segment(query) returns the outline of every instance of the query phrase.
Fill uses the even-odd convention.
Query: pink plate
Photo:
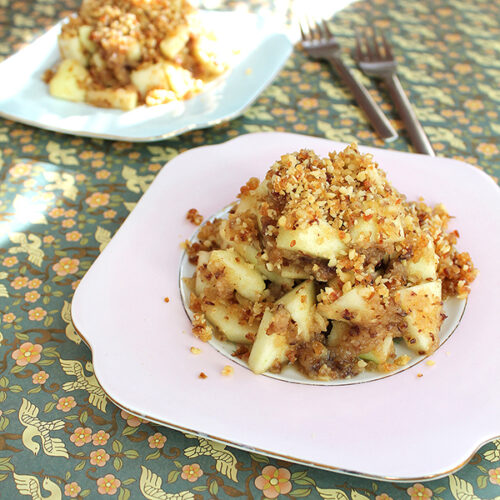
[[[365,383],[332,386],[304,385],[253,374],[245,367],[231,361],[209,345],[192,336],[179,291],[179,267],[182,255],[181,242],[191,237],[195,228],[184,217],[193,206],[207,217],[233,201],[241,186],[253,175],[262,179],[270,165],[284,153],[308,147],[323,155],[346,145],[319,138],[283,133],[261,133],[242,136],[220,145],[202,147],[180,154],[164,168],[79,285],[72,303],[73,323],[92,350],[95,373],[110,399],[127,411],[157,423],[250,450],[317,467],[389,480],[413,480],[439,477],[460,468],[482,444],[500,435],[500,400],[498,396],[500,345],[497,335],[500,322],[498,249],[500,245],[500,191],[492,180],[480,170],[459,161],[364,147],[360,151],[373,153],[393,184],[412,200],[422,195],[429,204],[442,202],[455,217],[453,226],[460,230],[459,248],[468,250],[481,273],[473,285],[464,316],[454,333],[433,356],[434,366],[419,363],[395,375]],[[235,367],[232,378],[220,375],[225,364]],[[203,349],[198,357],[190,353],[191,345]],[[200,371],[208,376],[200,380]]]

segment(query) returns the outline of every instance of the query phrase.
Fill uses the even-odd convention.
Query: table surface
[[[221,453],[236,466],[222,469],[211,444],[169,429],[143,422],[76,385],[76,370],[85,368],[84,375],[92,382],[91,354],[72,329],[69,306],[79,281],[165,163],[179,153],[199,145],[220,143],[244,133],[270,130],[287,131],[388,148],[374,134],[346,88],[331,75],[327,66],[308,60],[298,47],[274,82],[240,118],[155,144],[137,144],[80,138],[45,131],[0,119],[0,498],[11,499],[36,493],[37,484],[45,486],[42,495],[51,497],[96,498],[107,494],[120,498],[242,498],[287,496],[347,500],[372,499],[463,499],[492,498],[500,495],[500,441],[485,444],[453,477],[417,483],[375,481],[306,467],[225,447]],[[387,32],[400,61],[400,76],[438,155],[464,160],[486,171],[497,180],[500,170],[499,160],[500,2],[453,0],[379,0],[354,3],[337,14],[332,23],[348,63],[354,67],[347,48],[353,46],[355,24],[372,24]],[[77,7],[73,0],[20,0],[16,2],[0,1],[0,57],[8,56]],[[265,0],[239,1],[210,0],[205,4],[212,8],[233,8],[293,15],[288,0],[269,3]],[[384,90],[364,77],[366,83],[401,135],[390,147],[402,151],[412,150]],[[36,444],[40,426],[22,426],[18,414],[28,412],[42,420],[52,422],[52,451]],[[142,477],[157,475],[164,493],[148,494]],[[135,183],[127,182],[123,174],[123,165],[133,166]],[[46,208],[26,212],[26,202],[30,199]],[[282,480],[275,489],[268,482],[276,473]],[[19,354],[27,352],[28,363],[21,364]]]

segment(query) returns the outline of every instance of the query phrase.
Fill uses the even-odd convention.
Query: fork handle
[[[350,89],[354,96],[358,104],[365,113],[374,129],[383,140],[390,141],[394,140],[399,136],[395,130],[376,102],[375,102],[366,88],[361,82],[357,80],[348,66],[346,66],[342,60],[338,58],[329,58],[327,59],[331,66],[338,74],[344,82]]]
[[[426,154],[432,156],[436,156],[431,144],[405,92],[397,75],[393,74],[388,76],[384,79],[393,101],[409,135],[411,141],[417,153]]]

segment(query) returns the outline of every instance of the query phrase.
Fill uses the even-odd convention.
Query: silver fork
[[[395,140],[398,136],[397,133],[387,118],[362,83],[357,80],[349,67],[345,65],[340,56],[340,47],[334,36],[330,31],[324,19],[321,23],[300,23],[300,27],[302,39],[302,46],[309,56],[315,59],[320,59],[328,61],[332,68],[335,70],[352,92],[358,104],[365,113],[370,121],[373,127],[380,137],[387,141]]]
[[[421,124],[420,123],[396,73],[397,65],[390,46],[383,34],[378,34],[373,28],[371,36],[365,31],[363,38],[358,32],[356,35],[356,44],[355,57],[361,70],[367,75],[381,78],[385,83],[398,112],[403,121],[415,150],[419,153],[435,156],[435,153],[429,140]]]

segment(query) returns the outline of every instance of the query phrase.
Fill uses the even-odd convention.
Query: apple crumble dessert
[[[62,60],[56,70],[47,72],[45,76],[51,94],[56,97],[77,102],[86,102],[96,106],[129,110],[141,104],[154,105],[188,98],[203,89],[205,84],[223,73],[227,68],[227,63],[221,60],[220,49],[214,36],[203,29],[199,20],[197,11],[185,0],[83,0],[79,13],[63,25],[58,41]]]
[[[190,307],[194,313],[194,333],[207,342],[213,335],[237,344],[234,355],[244,359],[255,373],[279,372],[285,364],[292,364],[310,378],[324,380],[352,377],[367,369],[389,372],[410,361],[407,355],[396,357],[393,341],[400,339],[416,354],[431,354],[439,344],[439,330],[444,317],[442,301],[451,296],[466,298],[477,272],[468,253],[459,253],[455,247],[459,232],[446,230],[450,217],[441,204],[431,208],[421,201],[411,203],[391,185],[370,154],[360,154],[355,144],[340,152],[321,159],[310,149],[284,155],[272,165],[263,182],[253,177],[241,189],[239,199],[226,217],[206,222],[200,229],[197,242],[186,245],[189,258],[197,267],[191,283]]]

